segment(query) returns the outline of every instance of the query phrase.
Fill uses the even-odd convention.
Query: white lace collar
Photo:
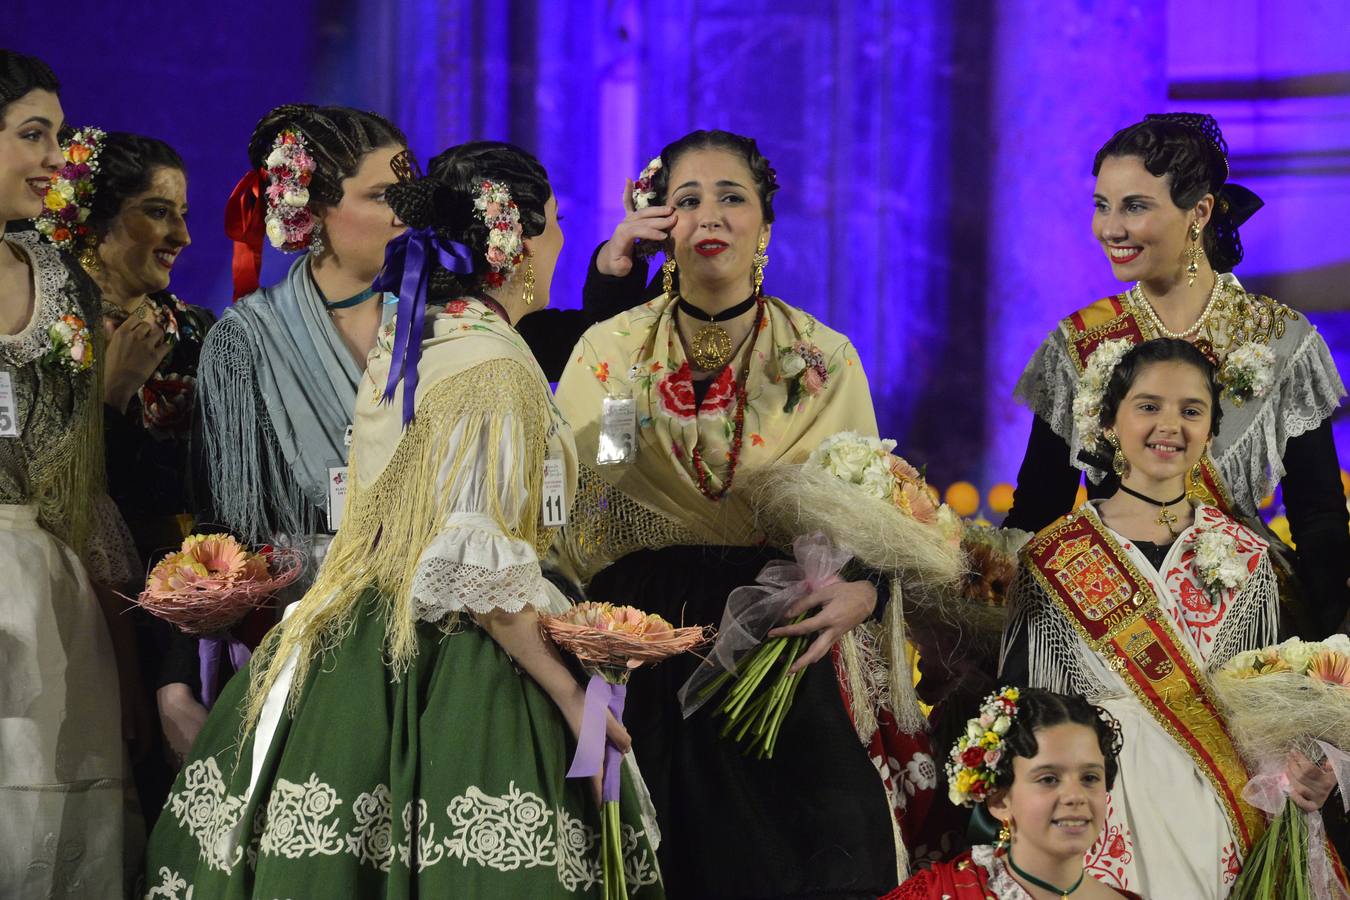
[[[988,880],[988,886],[993,896],[1002,900],[1033,900],[1029,893],[1014,879],[1002,858],[996,856],[994,848],[989,845],[976,845],[971,848],[971,860],[985,870]]]
[[[23,366],[44,355],[50,346],[49,327],[68,310],[64,294],[69,274],[58,250],[39,236],[37,232],[19,232],[5,235],[3,240],[17,247],[28,259],[32,269],[35,298],[33,316],[23,330],[14,335],[0,335],[0,354],[11,364]]]

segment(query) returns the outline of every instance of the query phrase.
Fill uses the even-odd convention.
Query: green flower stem
[[[620,816],[620,804],[616,801],[607,801],[602,804],[602,871],[605,900],[628,900],[628,896],[624,866]]]
[[[1241,872],[1230,894],[1230,900],[1310,900],[1312,894],[1307,854],[1308,831],[1306,815],[1289,798],[1281,812],[1272,819],[1266,831],[1248,853]]]

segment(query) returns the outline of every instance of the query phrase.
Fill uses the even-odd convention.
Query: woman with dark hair
[[[1003,825],[997,846],[977,845],[949,862],[941,862],[914,876],[883,900],[1029,900],[1042,896],[1073,896],[1085,900],[1139,896],[1106,886],[1086,871],[1083,856],[1102,830],[1122,746],[1120,727],[1111,714],[1079,697],[1032,689],[1002,688],[984,699],[979,715],[966,722],[962,737],[952,749],[948,765],[953,803],[969,806],[981,805]]]
[[[4,233],[0,245],[0,573],[0,794],[0,897],[121,896],[134,872],[139,843],[127,826],[126,761],[117,665],[110,630],[115,610],[95,595],[91,581],[115,585],[131,573],[109,567],[116,541],[103,535],[118,523],[106,504],[99,376],[104,348],[97,291],[74,262],[33,232]],[[57,136],[64,120],[57,79],[41,60],[0,49],[0,222],[38,217],[46,205],[52,176],[64,164]]]
[[[79,196],[79,235],[62,228],[63,216],[50,208],[39,222],[39,231],[75,252],[102,294],[102,327],[111,338],[102,380],[109,494],[126,521],[141,560],[152,560],[180,543],[193,524],[197,491],[189,451],[198,362],[204,338],[215,317],[209,310],[184,303],[168,290],[176,257],[192,242],[187,227],[187,179],[183,160],[168,144],[153,138],[121,132],[103,133],[91,130],[76,134],[66,152],[70,164],[87,150],[94,165]],[[205,718],[205,711],[194,695],[197,679],[196,641],[177,634],[170,626],[133,608],[138,634],[140,669],[158,707],[164,741],[137,761],[135,770],[143,807],[151,819],[158,812],[172,779],[163,757],[182,759]],[[56,191],[70,179],[59,176]]]
[[[579,486],[562,549],[593,599],[636,603],[675,622],[719,624],[730,590],[753,582],[765,563],[782,555],[763,544],[743,482],[749,472],[778,463],[799,463],[826,438],[842,430],[877,435],[867,379],[849,339],[761,289],[778,181],[753,140],[724,132],[699,131],[668,145],[640,180],[635,199],[672,209],[660,297],[586,331],[558,384],[558,404],[577,433]],[[677,659],[631,677],[627,721],[663,827],[662,868],[673,897],[875,897],[896,886],[904,858],[893,813],[896,804],[871,757],[880,745],[876,720],[864,725],[862,676],[844,663],[836,673],[832,648],[870,618],[879,603],[874,584],[863,580],[837,583],[813,593],[800,612],[816,612],[781,633],[808,635],[809,647],[796,664],[805,672],[772,759],[747,758],[706,709],[684,718],[678,692],[700,661]],[[658,215],[619,241],[654,240],[665,233]]]
[[[1218,440],[1229,415],[1221,395],[1239,388],[1221,382],[1214,364],[1191,342],[1171,337],[1132,344],[1128,338],[1106,338],[1088,354],[1075,408],[1074,430],[1088,450],[1103,456],[1120,486],[1116,492],[1055,521],[1022,550],[1021,570],[1009,596],[1013,617],[1005,636],[1003,677],[1049,690],[1080,694],[1106,709],[1122,724],[1126,748],[1098,841],[1087,855],[1087,870],[1105,883],[1147,896],[1224,898],[1241,870],[1243,859],[1265,826],[1262,814],[1241,799],[1248,775],[1210,688],[1208,674],[1237,654],[1275,643],[1278,619],[1277,579],[1266,540],[1188,487],[1189,474]],[[1302,809],[1319,809],[1335,785],[1334,774],[1294,753],[1286,768],[1293,799]]]
[[[571,431],[551,401],[547,380],[513,325],[544,305],[563,238],[546,172],[532,156],[509,144],[473,143],[450,149],[437,160],[438,177],[388,187],[389,205],[411,230],[391,244],[387,277],[423,287],[400,292],[398,319],[382,330],[357,394],[348,512],[313,585],[254,655],[250,678],[233,680],[217,703],[152,838],[148,865],[155,896],[223,896],[535,897],[598,896],[602,888],[596,784],[565,779],[573,740],[580,726],[586,693],[540,628],[537,616],[569,605],[542,573],[539,558],[556,531],[544,516],[547,468],[560,475],[563,507],[576,477]],[[624,865],[630,896],[661,896],[653,822],[642,810],[632,776],[623,794]],[[628,736],[611,716],[608,736],[626,748]]]
[[[1293,565],[1306,617],[1294,624],[1302,634],[1316,638],[1338,630],[1350,604],[1350,533],[1330,420],[1345,392],[1325,342],[1303,316],[1270,298],[1245,292],[1231,272],[1244,256],[1237,228],[1262,204],[1250,191],[1228,181],[1227,146],[1213,117],[1179,113],[1152,116],[1113,135],[1096,155],[1093,230],[1118,280],[1136,282],[1129,291],[1099,301],[1064,319],[1033,356],[1017,387],[1017,394],[1036,414],[1013,505],[1004,525],[1035,532],[1072,507],[1082,471],[1087,473],[1089,496],[1099,496],[1109,467],[1085,442],[1073,423],[1079,378],[1090,352],[1101,340],[1122,338],[1134,343],[1162,336],[1189,340],[1215,361],[1226,384],[1248,378],[1244,392],[1223,397],[1226,427],[1197,471],[1214,503],[1258,528],[1257,505],[1280,483],[1297,551]]]

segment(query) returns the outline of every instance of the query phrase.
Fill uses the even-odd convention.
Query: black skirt
[[[880,779],[849,719],[829,655],[808,669],[782,726],[774,757],[768,761],[742,755],[741,746],[720,736],[715,700],[685,720],[676,694],[701,660],[687,654],[632,674],[624,716],[639,764],[652,793],[663,838],[658,854],[670,898],[875,898],[897,886],[891,810]],[[597,575],[591,583],[590,599],[631,605],[662,615],[675,624],[719,624],[728,594],[737,587],[752,584],[764,564],[779,555],[759,548],[684,546],[633,553]]]

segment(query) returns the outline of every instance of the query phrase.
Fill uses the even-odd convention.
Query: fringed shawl
[[[290,535],[310,534],[322,527],[321,513],[327,502],[328,467],[347,461],[345,440],[362,372],[327,315],[306,255],[295,261],[284,281],[251,294],[226,311],[208,334],[199,362],[199,391],[205,451],[215,512],[224,524],[249,541],[264,542],[275,530]]]
[[[294,652],[298,663],[289,698],[295,702],[313,659],[342,639],[353,623],[361,597],[368,588],[377,589],[387,625],[387,657],[394,678],[400,677],[416,652],[416,620],[411,587],[423,551],[444,528],[458,484],[475,465],[485,474],[485,511],[506,534],[543,550],[553,542],[554,530],[540,525],[544,460],[562,460],[569,503],[575,484],[575,458],[570,431],[552,403],[548,382],[517,332],[477,301],[453,301],[454,314],[438,314],[433,323],[433,336],[423,341],[414,420],[404,429],[401,422],[403,381],[389,403],[380,400],[390,364],[390,328],[384,328],[358,392],[346,512],[316,580],[287,620],[268,634],[254,670],[247,724],[255,720],[269,689]],[[511,459],[498,458],[499,436],[510,433],[510,445],[524,451]],[[475,458],[481,446],[488,447],[488,460]],[[519,519],[505,514],[508,509],[523,509]]]

